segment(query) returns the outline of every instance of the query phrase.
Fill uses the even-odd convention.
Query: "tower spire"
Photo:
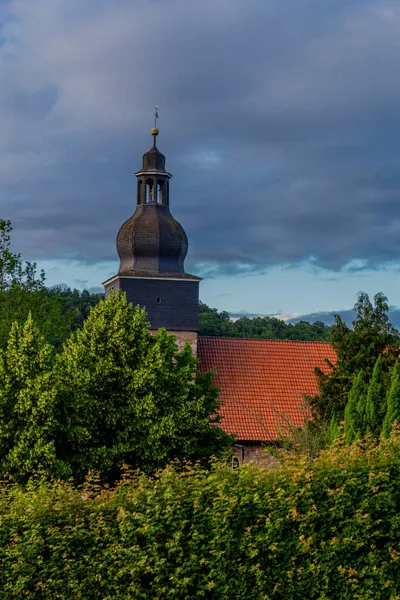
[[[157,121],[159,117],[158,112],[158,106],[156,103],[155,107],[154,118],[154,128],[152,128],[151,133],[153,135],[154,143],[153,142],[154,148],[156,145],[156,137],[157,137],[159,133],[159,129],[157,127]]]

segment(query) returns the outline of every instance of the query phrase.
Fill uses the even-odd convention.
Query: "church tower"
[[[129,303],[145,307],[152,331],[163,327],[176,336],[179,346],[188,340],[196,353],[197,341],[199,289],[200,278],[185,272],[184,263],[188,249],[188,241],[184,229],[173,217],[170,211],[170,180],[172,176],[165,168],[165,156],[157,149],[156,142],[159,131],[156,127],[150,131],[153,136],[153,147],[143,155],[141,170],[135,173],[137,180],[137,196],[135,213],[121,226],[117,236],[117,249],[120,260],[118,274],[103,283],[107,297],[112,289],[125,291]]]

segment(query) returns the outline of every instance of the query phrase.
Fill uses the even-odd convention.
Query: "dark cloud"
[[[318,268],[350,272],[382,268],[400,259],[400,81],[398,77],[400,22],[400,4],[395,0],[366,1],[356,0],[220,0],[152,2],[98,0],[58,2],[51,0],[13,0],[0,6],[0,152],[0,216],[13,219],[15,247],[30,259],[71,258],[90,263],[115,260],[115,233],[134,208],[135,183],[133,174],[150,142],[148,134],[154,102],[160,103],[160,149],[166,154],[172,179],[172,211],[186,228],[190,242],[188,269],[207,276],[262,273],[276,264],[295,265],[308,260]]]

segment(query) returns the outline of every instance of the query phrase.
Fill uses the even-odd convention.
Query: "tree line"
[[[321,341],[329,341],[331,328],[318,320],[312,324],[302,320],[295,324],[287,323],[280,319],[273,317],[242,317],[232,321],[228,312],[211,308],[204,303],[200,302],[199,307],[199,335],[206,336],[220,336],[246,338],[275,339],[290,340]]]

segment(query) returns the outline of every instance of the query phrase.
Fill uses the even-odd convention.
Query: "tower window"
[[[156,303],[159,304],[161,303],[161,297],[156,297]]]
[[[164,195],[163,182],[162,180],[158,180],[157,182],[158,188],[158,201],[160,204],[164,204]]]

